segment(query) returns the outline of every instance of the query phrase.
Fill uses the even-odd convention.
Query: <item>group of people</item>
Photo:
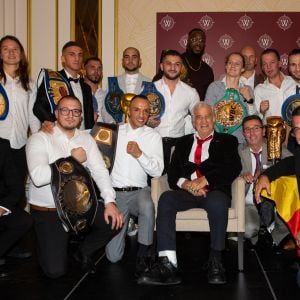
[[[186,52],[182,54],[175,50],[167,50],[162,53],[159,71],[152,87],[164,97],[164,112],[160,115],[151,116],[151,103],[147,97],[141,94],[144,83],[152,81],[140,72],[142,62],[139,50],[130,46],[123,51],[122,65],[125,72],[116,78],[118,87],[124,94],[134,94],[127,111],[128,123],[123,118],[119,125],[113,165],[109,172],[95,141],[89,132],[97,122],[116,123],[114,116],[107,110],[106,99],[109,92],[101,88],[103,64],[98,57],[90,57],[83,63],[83,49],[76,41],[69,41],[63,46],[61,58],[63,69],[57,72],[43,68],[36,83],[29,80],[28,64],[23,47],[15,36],[5,36],[0,41],[0,90],[1,96],[0,125],[1,158],[0,195],[0,258],[5,256],[33,224],[36,236],[38,262],[47,277],[56,278],[67,272],[68,234],[62,225],[51,189],[51,165],[61,158],[71,157],[88,169],[101,194],[94,223],[73,256],[85,272],[95,273],[94,258],[100,248],[105,247],[106,258],[113,263],[123,259],[128,222],[131,216],[137,217],[138,227],[138,244],[135,275],[139,284],[162,285],[180,284],[176,251],[176,212],[198,207],[207,210],[211,233],[210,251],[207,267],[208,282],[212,284],[226,284],[225,268],[222,259],[222,252],[225,247],[228,212],[231,200],[231,185],[236,176],[242,176],[247,183],[246,202],[246,229],[245,236],[255,244],[262,224],[261,211],[274,212],[274,206],[267,201],[258,207],[253,201],[253,184],[263,170],[268,167],[266,143],[264,137],[264,125],[268,116],[281,115],[281,107],[285,98],[297,93],[297,86],[300,82],[300,49],[292,50],[289,56],[289,69],[291,77],[280,72],[280,56],[275,49],[264,50],[259,58],[263,75],[256,73],[257,57],[253,47],[245,46],[240,51],[229,54],[225,59],[225,77],[214,82],[213,70],[201,59],[205,49],[206,33],[197,27],[189,32]],[[240,105],[242,114],[232,128],[221,125],[216,108],[217,104],[226,99],[232,99]],[[158,205],[156,221],[148,177],[159,177],[166,172],[171,190],[162,194]],[[275,225],[272,234],[274,243],[279,243],[288,233],[288,228],[275,214]],[[156,222],[158,259],[154,263],[149,256],[149,252]],[[27,196],[31,214],[25,212],[21,205],[25,198],[25,185],[27,174],[30,179],[29,190]],[[59,81],[59,89],[54,94],[51,82],[53,78]],[[5,261],[0,268],[1,278],[7,275]],[[297,141],[298,126],[294,123],[292,129]],[[284,148],[283,157],[292,156],[291,152]],[[261,187],[269,188],[266,179]],[[271,224],[264,224],[268,231]],[[32,135],[27,137],[29,127]]]

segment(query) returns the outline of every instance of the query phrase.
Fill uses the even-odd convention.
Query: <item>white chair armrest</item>
[[[167,176],[166,174],[164,175],[156,178],[152,178],[151,181],[151,196],[154,203],[155,209],[155,211],[157,211],[157,207],[160,195],[164,192],[168,190],[170,190],[168,182]]]
[[[238,232],[244,232],[245,230],[245,181],[242,177],[238,177],[233,181],[232,186],[232,196],[231,207],[236,210],[236,215],[238,215]]]

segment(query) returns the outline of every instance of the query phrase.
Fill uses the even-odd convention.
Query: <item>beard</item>
[[[180,71],[179,73],[173,76],[168,75],[170,74],[164,73],[164,75],[165,77],[170,80],[175,80],[179,78],[181,74],[180,75]]]
[[[100,84],[100,83],[102,79],[102,77],[101,76],[97,77],[93,77],[87,76],[85,77],[94,84]]]
[[[136,66],[131,68],[125,67],[124,66],[124,70],[128,72],[134,72],[138,71],[140,67],[138,66]]]

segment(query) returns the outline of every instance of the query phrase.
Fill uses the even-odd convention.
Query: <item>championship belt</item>
[[[165,108],[165,101],[163,96],[157,89],[154,83],[152,82],[148,82],[144,81],[143,84],[143,90],[140,94],[146,96],[150,103],[150,116],[153,116],[160,117],[163,115]]]
[[[52,178],[51,187],[58,214],[64,228],[67,232],[71,230],[77,234],[86,231],[93,223],[96,215],[98,204],[92,180],[88,172],[81,163],[80,164],[77,160],[70,156],[70,157],[60,159],[50,165],[52,172]]]
[[[8,97],[4,88],[2,84],[0,82],[0,121],[5,120],[9,111],[9,104]]]
[[[108,168],[109,172],[111,172],[114,163],[116,147],[117,143],[118,130],[119,126],[116,124],[105,123],[97,122],[92,129],[90,133],[96,141],[98,148],[101,153],[107,168]]]
[[[235,89],[230,88],[226,90],[225,94],[214,106],[215,124],[219,132],[224,133],[222,132],[231,134],[235,132],[241,125],[244,117],[247,116],[247,109],[243,102],[240,99],[238,91]]]
[[[58,72],[54,71],[50,69],[41,69],[39,76],[43,76],[44,86],[47,96],[51,109],[51,113],[54,113],[55,110],[58,102],[63,96],[69,95],[73,95],[73,92],[69,82]]]
[[[118,123],[122,122],[123,113],[121,107],[121,100],[123,95],[124,95],[123,91],[119,88],[117,77],[108,77],[108,86],[109,90],[106,96],[104,101],[107,112],[112,116],[114,120]]]
[[[299,92],[297,88],[296,92],[297,93],[293,95],[288,97],[284,102],[282,106],[281,113],[284,120],[290,127],[291,125],[291,116],[294,109],[300,105],[300,90]]]

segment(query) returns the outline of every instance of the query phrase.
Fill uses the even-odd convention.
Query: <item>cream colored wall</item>
[[[116,49],[117,65],[117,74],[122,72],[121,62],[122,52],[126,47],[131,46],[138,48],[141,52],[143,63],[141,71],[150,78],[155,74],[156,70],[156,12],[192,12],[211,11],[211,12],[234,11],[300,11],[300,0],[220,0],[164,0],[117,0],[117,36],[117,45]]]

